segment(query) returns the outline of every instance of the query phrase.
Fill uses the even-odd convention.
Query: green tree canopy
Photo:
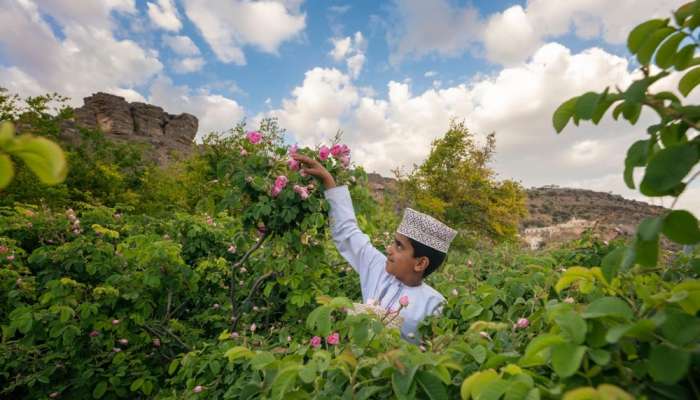
[[[452,121],[448,130],[444,136],[433,141],[429,156],[421,166],[415,166],[411,174],[400,179],[400,195],[405,204],[421,211],[428,213],[460,231],[460,236],[455,243],[460,247],[480,240],[501,241],[514,238],[517,233],[520,220],[526,216],[525,193],[520,184],[511,180],[498,181],[495,173],[488,165],[492,158],[495,148],[495,137],[493,133],[487,136],[486,144],[480,146],[463,122]]]

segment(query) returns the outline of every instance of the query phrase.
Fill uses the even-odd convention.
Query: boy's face
[[[404,282],[412,280],[418,274],[422,275],[428,263],[427,257],[423,257],[415,258],[413,254],[414,250],[409,239],[405,236],[397,232],[393,241],[387,248],[387,259],[385,268],[387,272],[393,275],[399,280]]]

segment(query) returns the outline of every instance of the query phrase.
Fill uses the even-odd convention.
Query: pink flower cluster
[[[291,146],[290,146],[288,150],[288,154],[290,157],[287,163],[290,170],[296,171],[300,169],[300,163],[296,160],[292,158],[290,158],[296,154],[297,154],[298,148],[299,147],[295,144]]]
[[[339,344],[340,340],[340,336],[338,332],[333,332],[333,333],[326,337],[326,343],[329,345],[335,345]],[[310,340],[310,343],[312,347],[317,348],[321,346],[322,341],[321,337],[317,336],[313,336]]]
[[[273,197],[277,197],[288,183],[288,178],[285,176],[281,175],[276,178],[275,182],[271,191],[271,196]]]
[[[330,156],[332,156],[341,163],[344,168],[348,167],[350,163],[350,148],[346,145],[335,144],[330,148],[324,145],[319,150],[319,157],[323,162]]]
[[[260,132],[256,131],[251,131],[247,132],[246,136],[249,142],[253,144],[258,144],[262,139],[262,135]]]
[[[515,322],[514,328],[519,329],[523,329],[528,327],[529,325],[529,320],[526,318],[519,318],[516,323]]]
[[[295,193],[296,193],[300,196],[302,200],[306,200],[309,196],[309,190],[307,187],[298,185],[294,185],[293,189]]]

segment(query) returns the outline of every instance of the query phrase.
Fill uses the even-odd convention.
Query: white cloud
[[[512,6],[504,11],[490,16],[484,34],[484,44],[487,56],[490,60],[506,65],[524,61],[546,40],[562,36],[570,32],[583,39],[601,37],[606,43],[623,44],[629,31],[639,23],[650,18],[668,15],[670,11],[685,3],[685,0],[621,0],[617,1],[599,0],[574,0],[570,1],[548,0],[530,0],[524,10],[520,5]]]
[[[201,70],[205,63],[204,59],[200,57],[187,57],[180,60],[176,60],[173,64],[173,68],[175,72],[181,74],[195,72]]]
[[[362,33],[358,31],[354,35],[341,38],[332,38],[333,48],[329,54],[337,63],[345,59],[348,70],[352,78],[357,78],[361,72],[366,60],[365,54],[367,43]]]
[[[480,40],[483,23],[479,17],[478,11],[471,6],[460,7],[451,5],[447,0],[405,0],[395,2],[395,10],[398,17],[390,26],[387,32],[387,39],[391,48],[390,63],[395,65],[408,56],[421,57],[431,53],[436,53],[442,56],[456,56],[469,49]]]
[[[156,78],[150,88],[149,102],[164,108],[167,112],[175,114],[185,112],[196,116],[199,120],[199,127],[197,136],[195,140],[199,140],[206,134],[210,132],[223,132],[233,127],[245,117],[245,109],[234,100],[217,94],[212,94],[206,90],[194,91],[185,85],[177,86],[167,77],[161,76]]]
[[[399,166],[408,167],[423,160],[429,152],[431,141],[444,134],[452,118],[464,119],[467,126],[481,142],[487,133],[496,132],[496,153],[493,166],[500,178],[512,178],[528,186],[540,186],[550,184],[585,187],[605,191],[609,190],[627,197],[642,198],[640,194],[630,191],[619,185],[605,185],[613,178],[622,183],[623,163],[627,148],[635,141],[646,136],[645,127],[654,122],[653,114],[644,111],[637,126],[631,126],[624,121],[613,121],[609,115],[597,126],[584,122],[579,127],[569,126],[558,136],[552,127],[551,116],[557,106],[569,98],[591,90],[600,91],[606,86],[626,88],[633,80],[627,60],[595,47],[575,54],[561,44],[549,43],[539,48],[528,63],[504,69],[490,76],[480,76],[467,84],[460,84],[442,88],[434,87],[419,93],[412,93],[410,81],[387,83],[388,96],[383,98],[354,86],[351,76],[334,69],[315,68],[307,73],[304,81],[280,107],[265,114],[279,117],[281,124],[302,144],[315,145],[329,141],[337,129],[344,130],[344,141],[352,147],[353,159],[368,170],[391,176],[391,170]],[[687,206],[700,214],[700,200],[681,199]],[[686,195],[689,199],[699,192],[697,182]]]
[[[170,31],[178,31],[182,28],[182,24],[179,18],[177,8],[173,1],[174,0],[157,0],[157,3],[147,2],[148,14],[152,22],[162,29]]]
[[[292,91],[292,98],[283,100],[281,109],[273,110],[265,115],[278,117],[281,125],[290,130],[300,142],[310,145],[332,138],[336,131],[341,128],[341,121],[358,101],[359,97],[357,89],[352,85],[350,77],[335,69],[324,69],[318,67],[306,72],[304,82]]]
[[[437,76],[437,72],[431,70],[424,73],[424,77],[428,78],[432,77]]]
[[[253,2],[236,0],[223,2],[212,2],[204,0],[184,0],[185,13],[188,17],[197,27],[218,58],[224,62],[231,62],[243,66],[246,62],[243,46],[253,46],[265,52],[275,54],[282,42],[293,39],[301,33],[305,27],[305,14],[299,14],[299,7],[302,1],[263,1]]]
[[[9,2],[0,14],[0,44],[3,48],[4,65],[1,72],[3,84],[24,95],[38,91],[56,91],[72,98],[74,105],[81,104],[79,99],[98,90],[113,89],[128,89],[146,82],[163,68],[155,53],[128,39],[117,40],[108,29],[114,24],[110,18],[112,12],[131,12],[132,2],[114,1],[101,3],[99,7],[91,3],[83,11],[71,6],[52,14],[62,28],[63,38],[56,37],[43,15],[56,9],[64,1],[57,1],[43,8],[49,2],[41,2],[41,7],[30,1]]]
[[[190,37],[181,35],[174,36],[170,35],[163,36],[163,42],[171,49],[177,54],[183,56],[192,56],[200,54],[199,48],[195,44]]]

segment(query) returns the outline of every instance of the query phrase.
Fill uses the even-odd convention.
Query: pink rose
[[[230,338],[234,339],[239,337],[239,336],[238,332],[233,332],[230,334]]]
[[[9,261],[13,261],[15,258],[15,256],[13,255],[9,255],[8,257],[7,255],[7,260]]]
[[[306,177],[309,175],[304,171],[306,170],[302,169],[299,172],[299,173],[302,177]]]
[[[325,145],[321,147],[319,151],[319,156],[322,161],[326,160],[329,157],[330,153],[330,149],[326,146]]]
[[[255,144],[259,143],[262,139],[262,135],[260,132],[256,131],[249,131],[246,136],[250,143]]]
[[[331,155],[332,155],[335,157],[341,154],[342,150],[342,148],[340,144],[335,144],[331,147],[330,151]]]
[[[290,156],[296,154],[298,150],[298,148],[297,144],[294,144],[289,147],[288,153]]]
[[[521,318],[519,319],[518,319],[515,325],[516,328],[523,329],[528,327],[529,325],[529,320],[525,318]]]
[[[235,244],[231,244],[228,248],[228,250],[227,251],[232,254],[235,254],[237,250],[237,248]]]
[[[241,156],[245,156],[247,155],[247,151],[243,148],[241,148],[240,153]]]
[[[339,158],[339,160],[340,162],[343,167],[344,168],[348,168],[350,164],[350,160],[349,156],[345,155],[344,155]]]
[[[290,170],[296,171],[299,170],[300,166],[300,164],[297,160],[293,159],[289,159],[287,163]]]
[[[306,200],[308,197],[309,196],[308,189],[305,187],[297,185],[294,185],[293,190],[300,196],[302,200]]]
[[[213,309],[219,309],[220,307],[221,306],[217,303],[214,303],[212,306]]]
[[[287,336],[287,341],[290,342],[292,341],[292,337],[291,336]]]
[[[127,343],[129,343],[127,339],[123,338],[121,339],[119,339],[118,342],[119,344],[125,346],[129,344]]]
[[[250,327],[250,331],[252,332],[256,332],[255,331],[257,327],[255,323],[252,323]]]
[[[575,299],[572,297],[566,297],[563,301],[568,304],[573,304],[575,303]]]
[[[482,338],[489,340],[491,340],[490,336],[487,332],[483,331],[480,331],[479,334]]]
[[[9,249],[9,248],[3,245],[0,245],[0,254],[6,253]]]
[[[160,339],[156,338],[152,340],[152,343],[154,347],[160,347],[161,345]]]
[[[330,345],[337,345],[339,342],[339,333],[335,332],[334,332],[326,338],[326,342]]]
[[[315,336],[311,338],[310,343],[312,347],[317,348],[321,346],[321,339],[319,336]]]
[[[282,175],[276,178],[274,185],[276,187],[284,188],[288,182],[288,178],[286,176]]]
[[[194,393],[199,393],[203,391],[205,389],[200,385],[198,385],[194,387],[193,390]]]
[[[113,352],[118,353],[122,351],[120,348],[116,348],[116,347],[112,349]]]
[[[99,336],[99,332],[95,330],[91,331],[93,332],[90,332],[89,336],[91,337],[95,337]]]
[[[409,304],[409,299],[407,295],[405,295],[400,297],[399,302],[402,307],[407,307]]]
[[[118,325],[120,322],[121,321],[117,319],[113,319],[111,323],[113,324],[111,325]]]
[[[209,216],[207,216],[206,221],[206,222],[208,225],[212,225],[214,224],[213,219]]]

